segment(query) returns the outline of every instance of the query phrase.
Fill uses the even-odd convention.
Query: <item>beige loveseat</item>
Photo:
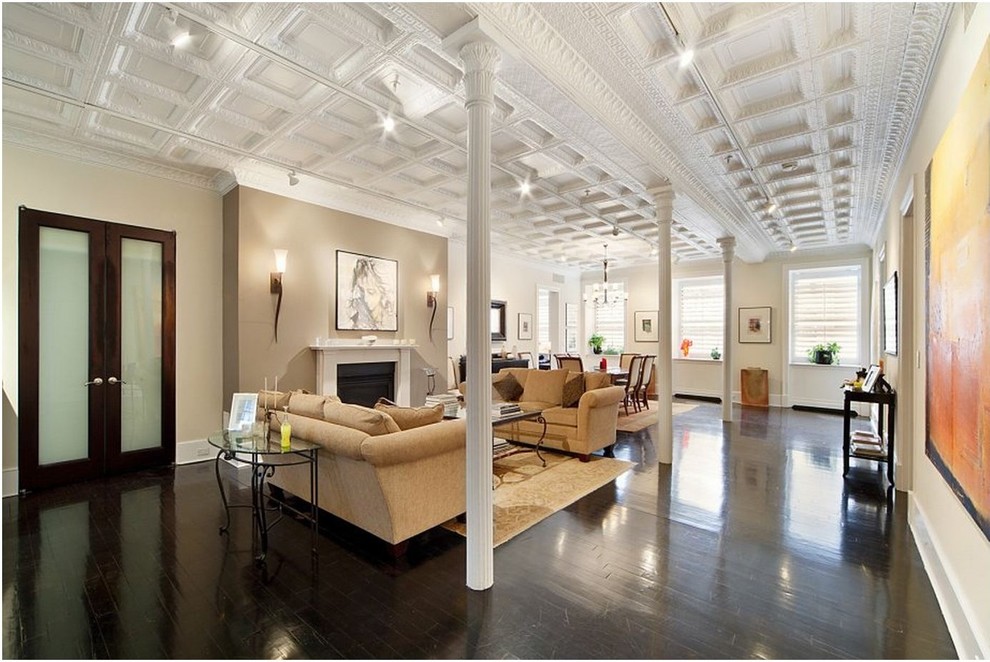
[[[522,368],[505,368],[493,377],[493,400],[517,401],[523,410],[541,408],[547,425],[543,446],[575,454],[587,462],[590,454],[603,448],[610,452],[616,438],[618,407],[624,396],[623,388],[611,385],[610,376],[604,373],[588,372],[579,373],[562,370],[547,371]],[[498,437],[535,445],[543,431],[543,424],[535,420],[527,420],[499,426],[496,433]],[[513,388],[505,388],[505,380],[511,377],[520,385],[517,397],[511,397]]]
[[[446,420],[402,431],[389,414],[373,409],[341,403],[335,396],[269,392],[268,403],[277,407],[280,418],[284,417],[283,406],[287,405],[293,436],[321,445],[318,455],[318,506],[394,545],[465,512],[465,421]],[[269,483],[305,500],[309,500],[309,470],[307,466],[277,468]],[[259,395],[259,421],[264,415],[262,409],[266,399],[264,392]]]

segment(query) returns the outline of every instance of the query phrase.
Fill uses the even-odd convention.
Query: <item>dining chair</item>
[[[628,372],[632,358],[638,355],[638,353],[621,353],[620,356],[619,367]],[[615,380],[614,384],[625,386],[630,380],[630,375],[628,374],[624,377],[620,377]]]
[[[526,359],[528,362],[528,368],[534,368],[538,366],[534,365],[532,352],[527,351],[517,352],[517,358],[522,359]]]
[[[649,409],[647,393],[651,379],[655,362],[656,355],[646,355],[643,361],[639,385],[636,390],[636,399],[644,405],[646,409]]]
[[[568,370],[574,372],[584,372],[581,356],[573,356],[562,354],[558,354],[554,356],[557,360],[559,368]]]
[[[639,407],[635,397],[639,384],[642,378],[642,364],[644,357],[641,355],[636,355],[632,357],[629,368],[629,377],[628,381],[624,386],[625,389],[623,403],[625,410],[625,414],[629,415],[628,408],[631,400],[635,412],[639,412]]]

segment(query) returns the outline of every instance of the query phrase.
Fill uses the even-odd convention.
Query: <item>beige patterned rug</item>
[[[534,451],[524,451],[493,462],[496,486],[494,496],[494,547],[498,546],[546,518],[613,480],[633,467],[633,463],[623,460],[593,456],[589,462],[583,464],[577,458],[543,451],[548,467],[543,468]],[[447,529],[466,536],[466,524],[452,520],[442,525]]]
[[[640,413],[631,413],[628,416],[624,415],[624,408],[620,405],[616,431],[631,432],[637,432],[657,423],[657,403],[652,401],[650,410],[643,409]],[[672,405],[674,415],[691,411],[699,405],[674,402]]]

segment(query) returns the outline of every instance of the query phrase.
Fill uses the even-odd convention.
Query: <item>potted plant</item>
[[[595,333],[589,339],[588,343],[591,347],[594,354],[601,354],[603,350],[604,337],[601,334]]]
[[[721,353],[718,347],[714,347],[710,352],[710,356],[712,360],[719,360],[721,357]]]
[[[840,347],[837,342],[828,342],[826,343],[818,343],[808,350],[808,357],[810,362],[821,365],[838,364]]]

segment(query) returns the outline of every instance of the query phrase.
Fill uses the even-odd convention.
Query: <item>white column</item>
[[[672,464],[673,454],[672,398],[673,394],[672,372],[671,251],[671,235],[674,193],[672,186],[666,185],[649,190],[654,199],[655,211],[659,234],[659,251],[658,258],[659,274],[658,283],[659,339],[655,364],[658,419],[656,438],[659,463]]]
[[[491,115],[494,109],[493,85],[499,53],[495,45],[487,41],[471,41],[461,47],[459,54],[463,63],[468,125],[467,258],[467,442],[466,454],[467,586],[475,590],[484,590],[493,586],[493,517],[491,395],[490,262]]]
[[[722,250],[724,289],[724,344],[722,356],[723,363],[722,390],[722,420],[730,423],[733,419],[732,400],[732,387],[734,344],[732,337],[733,320],[732,313],[733,308],[732,295],[732,265],[736,241],[734,237],[724,237],[716,240]]]

